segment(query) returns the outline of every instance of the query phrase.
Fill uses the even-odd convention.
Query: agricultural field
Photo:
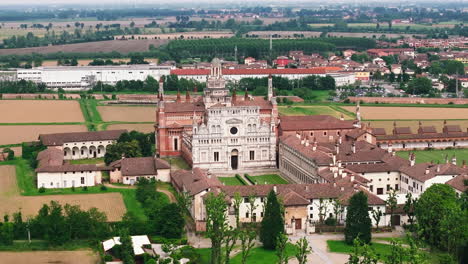
[[[70,132],[83,132],[87,131],[86,125],[0,125],[0,145],[16,144],[37,140],[39,134],[55,133]]]
[[[245,177],[250,181],[255,184],[287,184],[288,182],[280,176],[276,174],[267,174],[263,175],[253,176],[246,175]]]
[[[57,201],[62,204],[80,205],[81,208],[86,210],[95,207],[106,214],[109,221],[118,221],[122,218],[126,211],[126,209],[121,193],[89,194],[52,195],[34,196],[21,196],[17,181],[16,171],[14,166],[8,165],[2,165],[0,168],[0,192],[0,204],[3,204],[0,208],[0,215],[11,214],[21,209],[24,216],[35,216],[43,204],[50,203],[50,201]]]
[[[468,160],[468,149],[447,149],[445,150],[429,150],[407,151],[397,151],[397,155],[405,159],[409,159],[409,153],[411,152],[415,153],[416,159],[416,163],[422,163],[434,161],[432,162],[436,163],[441,163],[441,164],[445,163],[445,159],[448,154],[449,162],[454,154],[457,159],[457,165],[461,166],[464,160]]]
[[[338,111],[329,106],[279,106],[279,113],[282,115],[330,115],[338,118],[341,116],[341,112]],[[352,119],[354,118],[345,114],[345,119]]]
[[[125,129],[129,131],[131,131],[133,130],[141,132],[146,133],[154,132],[155,128],[153,123],[149,124],[116,124],[108,125],[106,130],[114,130]]]
[[[101,116],[104,121],[110,121],[133,122],[155,122],[155,115],[156,107],[130,106],[97,106],[98,110]]]
[[[80,43],[51,46],[10,49],[0,49],[0,56],[5,55],[10,55],[14,54],[21,55],[34,53],[45,54],[61,52],[66,53],[80,53],[97,52],[108,53],[115,51],[125,54],[132,52],[141,52],[148,51],[151,44],[157,47],[168,42],[165,40],[153,40],[149,39],[147,40],[115,40]]]
[[[58,100],[54,101],[44,100],[0,100],[0,113],[9,113],[0,115],[0,123],[52,123],[75,122],[83,122],[84,119],[77,101],[64,101]]]
[[[75,251],[41,251],[19,252],[10,252],[6,251],[0,252],[0,258],[3,263],[28,264],[60,263],[65,264],[96,264],[101,263],[99,256],[94,252],[90,250],[79,250]]]
[[[394,126],[394,121],[369,121],[364,123],[370,123],[370,126],[374,128],[384,128],[387,134],[391,134]],[[406,120],[398,120],[395,124],[399,127],[410,127],[413,133],[417,133],[419,126],[419,121],[415,120],[408,121]],[[442,132],[442,129],[444,125],[444,120],[424,120],[420,122],[424,126],[434,126],[438,132]],[[447,125],[459,125],[463,131],[466,131],[466,128],[468,128],[468,120],[447,120]]]
[[[434,120],[453,119],[468,119],[468,108],[445,108],[423,107],[385,107],[361,106],[361,115],[363,119],[368,120],[419,120],[430,119]],[[348,111],[354,112],[356,108],[355,106],[344,106],[340,107]]]

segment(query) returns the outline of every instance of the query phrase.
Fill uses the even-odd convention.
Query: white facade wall
[[[96,141],[76,142],[64,143],[61,148],[64,153],[64,159],[67,160],[88,159],[89,158],[101,158],[105,156],[107,146],[115,143],[115,140],[107,140],[105,141]]]
[[[390,189],[399,190],[400,186],[400,172],[394,171],[388,172],[380,172],[364,173],[360,173],[363,177],[370,181],[367,185],[368,185],[368,191],[376,195],[386,194]]]
[[[468,140],[453,140],[455,141],[435,142],[413,142],[397,143],[393,143],[392,141],[392,145],[393,149],[420,149],[431,148],[444,149],[450,147],[457,147],[468,148]],[[379,146],[384,149],[388,149],[388,145],[387,143],[383,143]]]
[[[39,188],[43,187],[48,189],[57,188],[71,188],[72,186],[77,187],[90,186],[94,186],[101,183],[101,171],[79,171],[75,172],[37,172],[37,187]]]
[[[169,75],[171,67],[150,65],[125,65],[121,66],[105,66],[59,67],[41,67],[30,69],[17,69],[17,78],[20,79],[29,80],[38,83],[45,83],[49,88],[54,89],[62,88],[66,90],[79,90],[91,88],[96,82],[100,81],[106,84],[113,84],[123,80],[145,80],[148,76],[152,76],[157,80],[164,75]]]

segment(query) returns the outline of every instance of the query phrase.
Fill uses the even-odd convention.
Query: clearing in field
[[[279,109],[279,113],[282,115],[328,115],[333,116],[338,118],[341,116],[341,112],[337,111],[334,109],[328,106],[280,106]],[[345,119],[352,119],[352,118],[346,115],[345,114]]]
[[[446,150],[429,150],[407,151],[397,151],[397,155],[405,159],[409,159],[409,153],[414,152],[416,156],[416,162],[418,163],[431,162],[438,163],[442,164],[446,162],[445,159],[448,154],[449,163],[454,154],[457,159],[457,165],[461,166],[464,160],[468,160],[468,149],[450,149]]]
[[[129,106],[97,106],[98,110],[102,117],[103,121],[111,121],[134,122],[155,122],[155,113],[156,109],[155,107]]]
[[[361,115],[363,119],[372,120],[380,120],[384,119],[395,120],[417,120],[430,119],[434,120],[453,119],[468,119],[468,108],[453,108],[419,107],[379,107],[361,106]],[[343,109],[353,112],[355,111],[356,107],[352,106],[344,106]]]
[[[53,123],[76,122],[83,122],[84,120],[79,104],[75,101],[51,100],[0,100],[0,113],[9,113],[0,115],[0,123]]]
[[[154,132],[155,128],[153,123],[149,124],[115,124],[107,126],[107,130],[114,130],[125,129],[129,131],[135,130],[140,132],[147,133]]]
[[[245,176],[248,180],[254,184],[288,184],[288,181],[287,181],[280,176],[276,174],[266,174],[264,175],[253,176],[247,175]]]
[[[20,210],[25,217],[30,216],[35,216],[43,205],[51,202],[49,201],[56,201],[63,205],[67,203],[73,205],[78,205],[85,210],[95,207],[106,214],[109,221],[120,221],[127,210],[120,193],[88,194],[66,195],[23,196],[21,196],[16,179],[16,171],[14,166],[4,165],[0,167],[0,204],[2,205],[0,208],[0,215],[10,214],[10,215]]]
[[[60,263],[63,264],[96,264],[101,263],[100,258],[93,251],[89,250],[79,250],[75,251],[44,251],[22,252],[0,252],[0,258],[3,263],[28,264]]]
[[[72,132],[83,132],[87,131],[86,126],[82,125],[0,125],[0,145],[15,144],[33,141],[38,139],[39,134],[53,133]]]
[[[385,128],[387,135],[392,133],[394,121],[370,121],[365,124],[370,123],[370,127],[377,128]],[[417,133],[419,126],[419,121],[405,121],[398,120],[396,123],[397,127],[410,127],[413,133]],[[444,120],[429,120],[425,121],[421,121],[422,126],[433,126],[436,128],[437,132],[441,133],[444,125]],[[466,128],[468,128],[468,120],[447,120],[447,125],[459,125],[463,131],[466,131]]]

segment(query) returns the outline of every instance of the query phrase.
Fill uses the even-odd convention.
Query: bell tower
[[[210,74],[207,79],[207,85],[204,91],[204,101],[206,108],[216,104],[223,104],[229,106],[231,105],[231,98],[229,94],[229,89],[226,88],[226,82],[222,75],[222,69],[221,62],[218,58],[214,58],[212,62],[212,66],[210,70]]]

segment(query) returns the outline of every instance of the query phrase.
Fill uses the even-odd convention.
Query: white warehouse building
[[[118,81],[127,80],[145,80],[149,75],[158,80],[161,76],[170,74],[171,66],[160,66],[149,64],[131,65],[107,66],[66,66],[40,67],[29,69],[17,69],[17,80],[23,80],[32,81],[36,83],[45,83],[49,89],[57,89],[61,88],[65,90],[83,90],[90,89],[96,83],[100,81],[106,84],[115,85]]]

